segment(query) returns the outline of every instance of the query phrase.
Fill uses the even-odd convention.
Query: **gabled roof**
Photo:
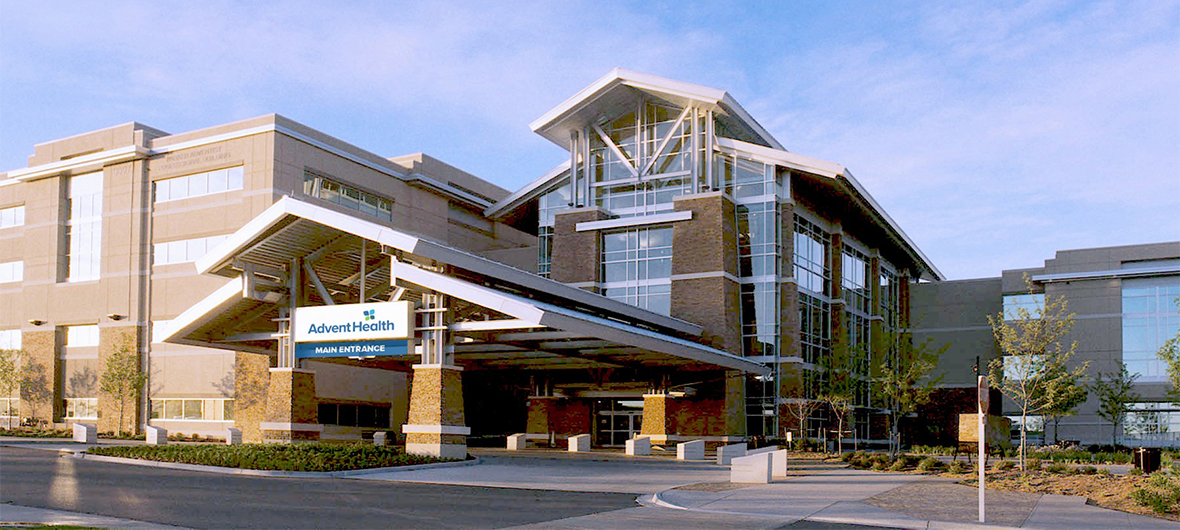
[[[692,104],[714,111],[715,117],[738,136],[779,149],[784,147],[750,115],[725,91],[637,72],[617,68],[577,93],[530,124],[532,131],[567,149],[570,132],[594,123],[604,116],[610,116],[634,109],[634,103],[642,92],[681,106]]]

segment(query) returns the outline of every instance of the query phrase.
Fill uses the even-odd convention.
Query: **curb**
[[[682,506],[675,504],[664,499],[662,494],[676,488],[669,488],[652,494],[639,495],[636,499],[637,504],[649,507],[653,506],[671,509],[719,515],[728,515],[780,519],[790,518],[786,516],[764,513],[715,510]],[[866,519],[862,519],[847,517],[827,517],[823,516],[815,517],[808,516],[798,519],[798,521],[806,521],[841,524],[851,524],[865,526],[887,528],[898,528],[895,524]],[[966,523],[926,520],[923,528],[930,529],[1008,529],[1016,527],[992,525],[976,523]]]
[[[102,462],[180,470],[232,475],[284,478],[332,478],[347,479],[371,474],[469,466],[481,463],[479,457],[464,461],[377,468],[328,472],[315,472],[248,469],[157,461],[89,454],[82,451],[67,452],[63,450],[64,457]]]

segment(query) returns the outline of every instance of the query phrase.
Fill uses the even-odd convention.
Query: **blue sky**
[[[1180,1],[1054,2],[456,2],[0,2],[0,171],[24,167],[34,144],[134,120],[177,133],[275,112],[387,157],[423,151],[507,188],[517,189],[564,159],[564,151],[530,132],[528,123],[616,66],[727,90],[791,151],[844,164],[950,279],[993,276],[1003,269],[1037,266],[1060,249],[1180,240]]]

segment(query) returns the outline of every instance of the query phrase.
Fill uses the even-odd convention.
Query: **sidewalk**
[[[39,508],[6,504],[0,504],[0,526],[25,524],[38,525],[69,526],[104,528],[114,528],[134,530],[173,530],[183,528],[179,527],[126,519],[91,514]]]

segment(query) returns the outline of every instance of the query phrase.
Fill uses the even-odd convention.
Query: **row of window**
[[[304,178],[304,193],[309,195],[382,220],[388,221],[392,219],[393,200],[354,188],[310,171],[305,171]]]
[[[0,229],[24,225],[25,221],[25,205],[10,207],[0,209]]]
[[[70,177],[67,182],[68,200],[65,242],[67,268],[66,281],[73,282],[95,280],[99,278],[101,255],[103,173],[102,171]]]
[[[229,237],[228,235],[214,236],[154,244],[153,265],[163,265],[196,261]]]
[[[12,262],[0,263],[0,283],[18,282],[23,281],[23,261],[14,261]]]
[[[100,413],[97,398],[65,398],[65,404],[64,417],[67,419],[96,419],[100,417]]]
[[[234,400],[225,398],[200,399],[188,398],[164,398],[151,400],[151,419],[170,420],[234,421]]]
[[[355,427],[378,428],[390,428],[390,413],[391,407],[387,404],[347,404],[319,403],[318,408],[318,421],[322,424]]]
[[[154,181],[155,193],[154,202],[158,203],[243,189],[244,168],[241,166]]]

